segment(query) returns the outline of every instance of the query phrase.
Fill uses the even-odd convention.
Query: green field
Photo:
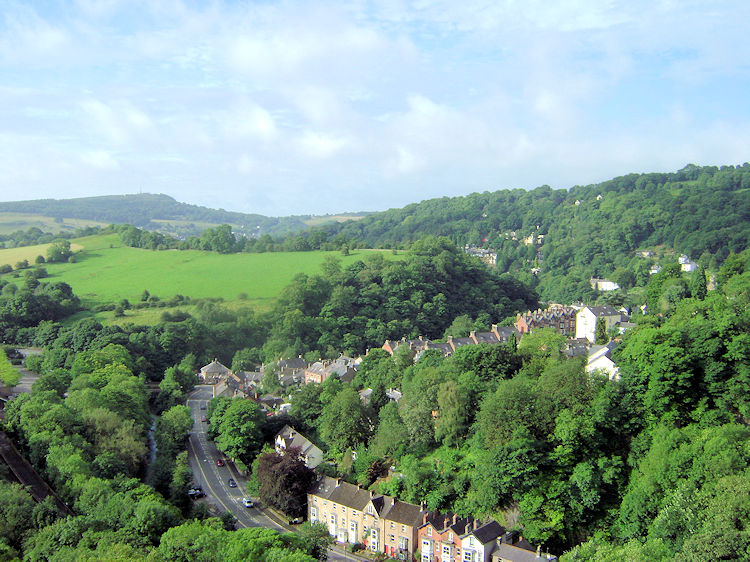
[[[106,223],[90,220],[68,218],[56,220],[52,217],[27,213],[22,213],[0,212],[0,234],[8,234],[20,230],[25,231],[32,227],[36,227],[45,232],[72,232],[79,228],[91,226],[107,226]]]
[[[34,265],[36,258],[40,255],[46,257],[47,251],[51,244],[38,244],[40,245],[26,246],[0,250],[0,265],[7,264],[13,266],[20,261],[27,260],[29,264]],[[70,244],[73,251],[78,251],[84,249],[81,244],[75,242]]]
[[[50,276],[43,281],[61,280],[69,284],[87,307],[128,299],[132,303],[138,302],[144,289],[164,300],[178,294],[194,298],[222,298],[231,306],[249,305],[259,310],[268,310],[282,289],[300,272],[315,274],[320,272],[320,266],[327,255],[334,255],[346,265],[364,257],[375,250],[352,251],[348,257],[338,252],[302,252],[222,255],[213,252],[168,250],[164,251],[145,250],[123,246],[118,235],[111,234],[76,239],[72,242],[81,249],[76,254],[76,263],[44,264]],[[129,311],[125,319],[116,322],[132,321],[143,323],[156,323],[163,309],[143,309],[138,311]],[[16,250],[0,250],[0,264],[18,261]],[[114,321],[112,312],[96,314],[99,320]],[[382,252],[389,259],[400,259],[389,252]],[[12,274],[7,274],[3,278],[13,280]],[[35,247],[34,256],[39,254],[39,247]]]

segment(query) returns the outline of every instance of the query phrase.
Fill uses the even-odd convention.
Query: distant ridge
[[[313,217],[307,216],[275,217],[213,209],[179,202],[166,194],[142,194],[115,195],[65,199],[43,199],[0,203],[0,212],[24,213],[48,216],[57,219],[79,219],[119,224],[126,223],[146,229],[187,235],[196,234],[210,225],[229,224],[239,231],[254,235],[267,234],[277,236],[304,230]],[[324,222],[325,217],[315,219],[317,223]]]

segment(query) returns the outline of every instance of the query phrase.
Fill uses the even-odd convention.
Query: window
[[[356,529],[357,525],[355,521],[350,521],[350,531],[355,532],[356,532]]]
[[[390,528],[393,529],[394,529],[394,522],[391,521],[390,524]]]
[[[313,503],[316,504],[317,504],[317,497],[313,497]]]
[[[451,554],[451,546],[449,545],[444,544],[442,548],[442,552],[444,557],[450,556]]]
[[[314,521],[318,520],[317,519],[317,509],[316,507],[312,507],[311,510],[311,519]]]
[[[377,539],[377,529],[371,529],[371,536],[373,539]]]
[[[429,525],[428,524],[427,531],[427,536],[432,536],[432,527]]]
[[[367,507],[367,512],[372,515],[373,513],[374,515],[374,509],[371,503]]]
[[[473,560],[473,551],[469,550],[464,550],[464,554],[463,558],[464,562],[472,562]]]
[[[406,525],[401,525],[401,532],[405,532],[406,531],[405,526]]]
[[[399,548],[401,549],[408,550],[408,538],[404,537],[399,537]]]
[[[331,514],[330,517],[330,523],[331,525],[335,525],[336,519],[334,514]]]
[[[453,533],[451,532],[449,532],[448,537],[449,542],[453,542]]]
[[[469,539],[469,544],[472,548],[473,547],[475,543],[474,538],[472,535]]]
[[[392,533],[389,537],[391,543],[395,542],[395,537]]]

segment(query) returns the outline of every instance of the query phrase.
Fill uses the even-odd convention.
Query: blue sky
[[[462,1],[244,2],[157,0],[101,0],[13,2],[0,3],[0,200],[75,197],[139,192],[164,193],[188,203],[275,216],[387,209],[430,198],[506,188],[564,187],[601,181],[630,172],[673,171],[687,164],[740,164],[750,159],[750,34],[749,1],[467,0]]]

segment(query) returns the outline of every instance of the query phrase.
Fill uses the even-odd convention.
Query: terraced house
[[[308,494],[308,519],[312,522],[324,523],[328,528],[330,534],[340,543],[360,543],[373,552],[381,552],[390,557],[402,560],[412,560],[417,547],[417,529],[422,523],[425,512],[423,507],[400,501],[393,497],[374,493],[338,479],[323,477],[316,483]]]

